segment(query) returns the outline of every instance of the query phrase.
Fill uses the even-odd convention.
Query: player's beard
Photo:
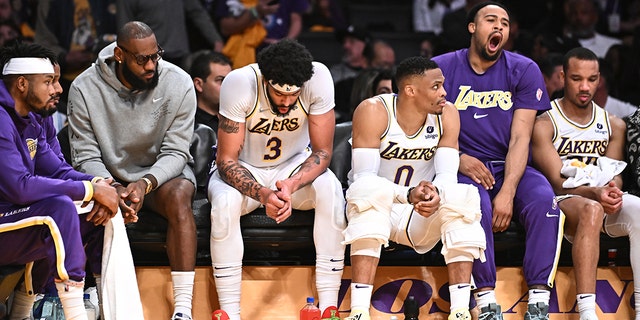
[[[31,111],[43,117],[48,117],[54,114],[58,110],[55,103],[52,108],[48,108],[48,104],[51,99],[55,99],[54,97],[50,97],[50,99],[44,102],[43,102],[33,93],[31,85],[29,87],[26,98],[26,103]],[[43,107],[37,107],[37,106],[45,104]]]
[[[152,89],[156,87],[159,80],[158,65],[157,63],[154,71],[154,75],[152,79],[148,81],[140,78],[134,73],[128,67],[126,63],[121,63],[122,67],[122,74],[126,81],[130,84],[134,90],[140,90],[142,91]]]
[[[486,49],[481,50],[481,54],[482,58],[488,61],[495,61],[499,58],[501,53],[502,53],[502,49],[498,50],[495,54],[491,55],[488,53]]]
[[[296,108],[297,108],[297,104],[295,102],[291,105],[288,108],[287,112],[285,113],[281,113],[278,108],[278,105],[274,102],[269,94],[267,94],[268,99],[270,104],[271,111],[278,115],[284,117],[290,114],[290,112]]]

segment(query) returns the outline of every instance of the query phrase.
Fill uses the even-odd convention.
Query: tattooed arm
[[[323,114],[317,115],[309,114],[309,133],[312,151],[312,154],[303,162],[299,171],[289,178],[280,182],[285,186],[290,193],[292,193],[305,186],[313,182],[318,176],[326,171],[330,163],[332,154],[335,123],[335,118],[334,111],[331,110]],[[284,188],[278,187],[281,191]]]
[[[220,115],[216,164],[221,178],[227,183],[235,188],[243,194],[254,199],[267,206],[268,204],[280,208],[285,204],[275,196],[274,191],[262,185],[255,180],[250,172],[238,162],[239,155],[243,147],[245,131],[245,124],[234,121]]]

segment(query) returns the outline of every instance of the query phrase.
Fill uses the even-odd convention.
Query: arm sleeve
[[[460,162],[459,153],[455,148],[445,147],[438,147],[434,157],[434,162],[436,174],[434,179],[433,184],[440,189],[447,184],[457,184],[457,174]]]
[[[36,164],[33,174],[24,162],[24,158],[20,153],[16,147],[16,141],[22,140],[18,137],[17,139],[3,130],[0,134],[0,153],[3,157],[3,161],[0,161],[0,170],[3,174],[0,175],[0,194],[3,198],[8,199],[13,203],[18,204],[29,204],[49,197],[61,195],[66,195],[75,200],[82,200],[85,196],[85,187],[83,181],[56,179],[35,174],[36,171],[55,171],[65,164],[48,146],[42,134],[37,145],[34,160]]]

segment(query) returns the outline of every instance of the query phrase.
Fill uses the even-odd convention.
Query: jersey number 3
[[[267,142],[266,148],[268,149],[268,153],[263,156],[264,161],[265,160],[274,160],[280,157],[281,153],[282,142],[279,138],[275,137],[270,138]]]

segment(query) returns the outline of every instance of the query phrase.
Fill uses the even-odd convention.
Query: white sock
[[[57,282],[55,283],[64,312],[65,320],[88,320],[86,310],[85,312],[83,297],[84,293],[83,288],[84,287],[83,282],[77,282],[69,281],[65,282]]]
[[[549,304],[550,296],[550,291],[546,289],[530,289],[529,292],[529,300],[528,304],[537,304],[538,302],[542,302],[548,305]]]
[[[102,276],[94,274],[94,276],[96,284],[96,292],[98,300],[98,306],[94,306],[98,309],[96,310],[100,318],[100,319],[104,319],[103,310],[102,297],[101,299],[102,294],[102,290],[101,277]]]
[[[356,283],[351,283],[351,309],[353,310],[355,309],[368,311],[370,307],[370,303],[373,289],[373,285],[368,284]]]
[[[322,313],[328,307],[333,306],[337,307],[338,297],[344,265],[344,257],[333,257],[322,255],[317,255],[316,260],[316,286],[318,294],[319,308]]]
[[[30,319],[31,312],[36,296],[27,294],[25,287],[23,283],[19,288],[14,291],[14,296],[12,304],[11,309],[9,320],[17,320]]]
[[[481,291],[474,293],[474,299],[476,300],[478,308],[481,309],[481,308],[486,307],[491,303],[497,303],[496,297],[495,294],[495,290],[489,290],[485,291]]]
[[[577,302],[577,306],[581,319],[597,319],[596,312],[596,293],[584,293],[582,294],[577,294],[576,296]]]
[[[466,283],[461,283],[459,284],[449,285],[450,299],[450,310],[452,311],[460,309],[469,309],[470,292],[471,288],[470,284]]]
[[[213,271],[214,279],[220,305],[220,309],[224,310],[229,316],[230,320],[240,320],[240,305],[241,291],[242,269],[242,265],[223,265],[213,264]]]
[[[174,298],[174,310],[173,314],[180,313],[187,315],[191,318],[192,301],[195,271],[172,271],[171,274],[173,284]]]

